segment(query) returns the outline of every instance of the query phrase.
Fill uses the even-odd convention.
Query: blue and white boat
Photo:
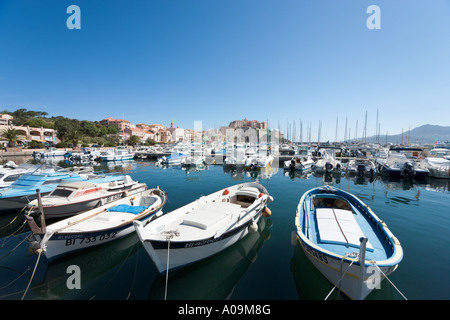
[[[403,251],[400,243],[387,227],[386,223],[377,217],[368,206],[355,196],[337,188],[327,186],[312,189],[304,193],[299,202],[295,218],[296,233],[294,233],[296,241],[300,243],[305,254],[315,267],[337,288],[351,299],[365,299],[374,288],[379,288],[380,282],[397,268],[403,257]]]
[[[78,181],[87,180],[87,175],[71,172],[67,170],[56,170],[52,168],[45,168],[41,167],[32,172],[23,174],[14,182],[8,187],[1,190],[0,195],[0,212],[19,210],[23,208],[31,201],[37,198],[36,191],[38,188],[43,196],[44,195],[48,194],[56,188],[61,182]]]
[[[188,158],[190,155],[187,153],[177,152],[175,152],[171,154],[170,155],[161,157],[157,162],[156,165],[181,165],[183,160],[184,159]]]
[[[30,249],[37,254],[44,254],[49,262],[80,250],[89,248],[103,244],[123,237],[135,231],[133,224],[134,221],[150,221],[155,219],[162,215],[162,209],[166,202],[167,196],[163,190],[157,188],[147,190],[124,197],[114,203],[105,205],[57,222],[47,226],[45,224],[45,209],[43,216],[40,216],[41,220],[41,227],[38,227],[31,216],[26,216],[32,233],[30,244]]]

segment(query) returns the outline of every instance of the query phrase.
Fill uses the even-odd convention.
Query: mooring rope
[[[394,284],[381,269],[381,268],[378,267],[377,264],[374,264],[378,269],[384,276],[389,282],[399,293],[405,300],[409,300],[406,297]]]
[[[34,277],[35,273],[36,270],[42,253],[42,250],[40,250],[38,256],[33,272],[26,289],[25,290],[25,291],[21,299],[22,300],[23,300],[27,292]]]
[[[336,283],[335,285],[325,298],[324,300],[327,300],[331,294],[335,289],[347,273],[347,272],[352,265],[356,260],[355,258],[349,265],[346,270],[341,277]],[[350,255],[347,253],[346,253],[341,260],[341,268],[342,266],[342,265],[344,258],[348,257]],[[353,255],[356,253],[354,253],[350,254]],[[341,269],[342,271],[342,268]]]

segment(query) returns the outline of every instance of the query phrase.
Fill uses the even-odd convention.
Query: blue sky
[[[298,136],[300,120],[306,137],[306,127],[310,124],[313,139],[317,138],[319,119],[322,124],[321,140],[334,141],[338,118],[338,141],[344,138],[345,120],[353,138],[358,123],[358,136],[362,135],[366,110],[368,115],[367,136],[375,134],[378,109],[381,134],[397,134],[425,123],[450,126],[450,0],[421,1],[345,0],[136,0],[132,1],[70,0],[0,0],[0,109],[14,110],[18,108],[48,112],[50,116],[61,116],[94,121],[110,117],[127,119],[134,123],[158,123],[169,125],[172,118],[179,127],[193,128],[195,120],[202,120],[204,128],[219,127],[233,120],[245,118],[268,122],[272,128],[295,126]],[[66,27],[67,7],[74,4],[81,8],[81,30],[70,30]],[[381,30],[369,30],[366,26],[367,6],[379,5],[381,12]]]

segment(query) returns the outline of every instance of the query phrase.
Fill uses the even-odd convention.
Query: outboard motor
[[[357,167],[357,171],[359,175],[364,175],[365,171],[365,165],[363,164],[358,164]]]
[[[413,177],[415,174],[415,170],[413,164],[410,162],[406,162],[403,167],[402,170],[402,174],[406,177]]]
[[[295,161],[292,159],[290,163],[290,166],[289,166],[291,170],[294,170],[295,168]]]
[[[330,163],[328,161],[325,165],[325,170],[328,174],[329,173],[332,171],[333,168],[333,165]]]

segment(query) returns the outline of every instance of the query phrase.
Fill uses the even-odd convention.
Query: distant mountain
[[[450,141],[450,126],[443,126],[427,124],[410,130],[403,131],[403,144],[413,144],[417,143],[422,144],[435,144],[437,140],[439,143],[443,142]],[[380,135],[379,139],[380,143],[391,143],[398,144],[402,143],[402,134],[395,135]],[[366,138],[369,143],[375,141],[375,136]]]

